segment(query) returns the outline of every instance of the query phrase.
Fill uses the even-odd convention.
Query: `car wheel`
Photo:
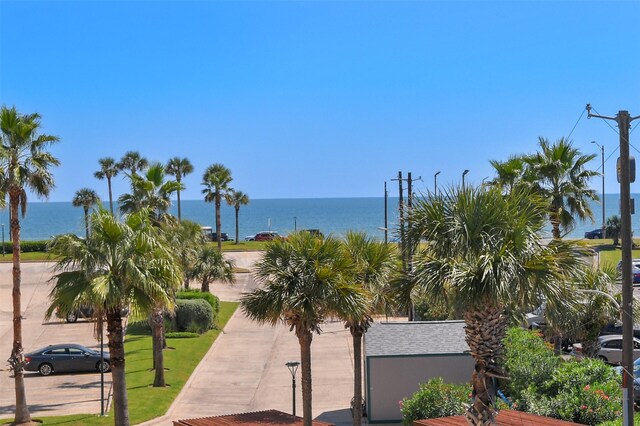
[[[108,372],[110,368],[110,365],[108,361],[99,362],[96,364],[96,368],[98,372]]]
[[[605,357],[600,355],[596,358],[600,360],[601,360],[606,363],[608,363],[608,359]]]
[[[51,374],[53,371],[53,369],[52,365],[47,363],[42,363],[38,368],[39,373],[43,376],[47,376]]]
[[[70,323],[74,323],[78,320],[78,316],[77,312],[69,312],[66,316],[66,322]]]

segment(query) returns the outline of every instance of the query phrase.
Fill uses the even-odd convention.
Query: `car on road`
[[[639,284],[640,282],[640,259],[632,259],[632,283],[635,284]],[[619,274],[621,273],[622,269],[622,260],[620,260],[617,265],[617,270]]]
[[[585,232],[584,237],[584,238],[589,239],[602,239],[603,237],[603,233],[601,228],[597,228],[599,229],[593,229],[595,230]]]
[[[619,322],[610,322],[601,329],[600,335],[622,335],[622,324]],[[633,337],[640,339],[640,328],[636,328],[634,325],[633,332]]]
[[[93,317],[94,311],[93,307],[83,305],[76,309],[74,309],[66,313],[62,313],[59,308],[56,311],[56,316],[64,320],[68,323],[75,323],[79,318],[83,318],[87,319]]]
[[[53,373],[72,372],[80,372],[85,371],[89,372],[98,371],[107,372],[110,368],[110,357],[108,352],[104,352],[102,361],[100,352],[81,345],[80,344],[63,344],[51,345],[29,353],[25,355],[26,365],[24,369],[27,371],[39,372],[42,376],[47,376]]]
[[[621,335],[606,335],[598,337],[600,349],[597,355],[598,358],[610,364],[620,364],[622,361],[622,348],[623,340]],[[634,337],[633,346],[633,359],[640,357],[640,339]],[[571,354],[579,358],[583,356],[581,343],[575,343]]]
[[[221,232],[221,241],[228,241],[230,240],[227,233]],[[210,241],[217,241],[217,234],[214,232],[212,235],[212,240]]]
[[[636,358],[633,364],[634,380],[633,384],[634,390],[634,401],[636,405],[640,403],[640,358]],[[615,368],[618,373],[622,376],[623,369],[622,365]]]
[[[272,241],[277,239],[281,239],[284,238],[277,233],[278,232],[272,231],[262,231],[253,236],[251,236],[245,237],[245,241]]]

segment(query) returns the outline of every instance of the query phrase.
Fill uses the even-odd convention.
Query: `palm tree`
[[[122,223],[106,210],[101,209],[91,215],[92,232],[87,240],[68,234],[55,237],[50,246],[51,252],[61,258],[57,262],[53,288],[50,294],[52,303],[47,312],[47,317],[51,317],[57,308],[67,312],[84,304],[93,305],[97,311],[106,313],[106,317],[113,384],[114,419],[116,425],[129,425],[128,403],[125,373],[124,333],[122,321],[123,308],[130,307],[132,317],[141,317],[152,311],[160,304],[166,309],[173,309],[173,294],[181,282],[181,271],[174,261],[169,250],[157,236],[157,231],[149,222],[149,213],[145,210],[126,216]]]
[[[384,288],[397,268],[397,257],[395,253],[394,246],[375,241],[363,233],[347,232],[344,248],[347,257],[353,264],[352,279],[355,285],[360,286],[368,300],[368,311],[359,316],[344,318],[346,322],[345,327],[349,329],[353,339],[354,363],[353,425],[358,426],[362,423],[362,339],[371,324],[373,314],[383,312],[386,306]]]
[[[100,167],[99,171],[94,172],[94,177],[100,180],[106,179],[108,184],[110,211],[113,215],[112,185],[111,179],[116,176],[119,172],[118,166],[113,158],[109,157],[105,157],[98,160]]]
[[[186,158],[173,157],[173,158],[169,160],[165,168],[166,173],[170,175],[175,176],[177,182],[181,184],[183,177],[193,172],[193,167],[189,160]],[[181,221],[181,193],[180,188],[177,192],[178,210],[178,220]]]
[[[235,211],[235,244],[239,244],[239,212],[241,205],[247,205],[249,202],[249,197],[241,191],[237,191],[232,189],[225,194],[225,198],[228,204],[234,207]]]
[[[85,228],[86,238],[89,239],[89,209],[100,202],[100,199],[95,191],[91,189],[87,188],[83,188],[77,191],[72,201],[73,206],[78,207],[83,207],[84,213]]]
[[[144,175],[130,174],[131,181],[132,193],[128,194],[124,194],[119,197],[120,210],[124,213],[131,213],[145,208],[149,210],[153,222],[158,223],[169,220],[170,218],[167,212],[171,204],[170,195],[181,188],[181,184],[176,181],[172,180],[165,181],[165,176],[164,166],[159,163],[152,163],[146,170]]]
[[[234,283],[233,271],[235,266],[233,261],[224,259],[222,252],[208,245],[202,246],[198,253],[196,260],[190,274],[191,278],[193,278],[201,280],[201,292],[210,292],[209,284],[212,280],[221,280],[228,283]]]
[[[567,233],[571,231],[575,225],[575,215],[581,220],[593,219],[593,214],[589,201],[598,199],[596,191],[588,187],[591,177],[598,176],[598,172],[585,169],[586,164],[597,156],[593,154],[583,156],[580,151],[572,146],[571,142],[562,138],[551,144],[547,139],[540,137],[539,141],[540,151],[533,155],[525,156],[523,160],[527,166],[525,177],[532,185],[535,191],[543,197],[548,204],[548,214],[552,227],[553,238],[557,239],[561,238],[561,227]]]
[[[509,159],[503,162],[495,160],[490,160],[490,163],[496,171],[496,177],[489,183],[492,185],[501,187],[505,192],[509,192],[514,189],[515,186],[523,182],[523,178],[525,169],[525,165],[522,156],[511,156]]]
[[[202,190],[205,202],[215,202],[216,232],[218,248],[221,252],[221,217],[220,213],[222,196],[230,189],[229,184],[232,180],[231,171],[222,164],[216,163],[207,168],[203,176],[202,184],[206,188]]]
[[[241,308],[249,318],[260,323],[275,325],[282,321],[294,331],[300,345],[304,426],[312,426],[311,349],[313,333],[321,333],[321,325],[326,317],[332,314],[341,317],[357,317],[366,311],[366,299],[359,288],[349,284],[347,278],[350,273],[351,264],[342,251],[340,242],[330,237],[324,240],[315,238],[308,233],[295,233],[286,240],[276,240],[268,245],[261,260],[257,261],[255,276],[263,285],[241,298]]]
[[[619,216],[613,215],[606,220],[606,232],[607,236],[613,238],[613,245],[616,246],[619,244],[619,239],[621,231],[621,221]]]
[[[184,272],[184,288],[188,290],[192,273],[198,254],[202,248],[206,243],[205,239],[202,233],[201,227],[198,223],[187,220],[177,222],[176,226],[169,226],[165,227],[165,234],[169,241],[169,245],[174,251],[176,259],[179,263]]]
[[[415,203],[411,213],[413,241],[425,241],[424,246],[415,256],[414,281],[431,300],[451,306],[463,314],[467,344],[476,365],[472,376],[473,402],[466,414],[469,423],[475,425],[490,425],[494,421],[496,388],[493,379],[505,376],[501,364],[504,351],[502,342],[506,326],[505,308],[516,306],[531,306],[541,294],[551,304],[565,296],[566,290],[564,283],[578,273],[579,262],[571,244],[558,239],[546,246],[542,244],[540,236],[545,224],[548,207],[544,200],[520,188],[504,195],[499,187],[467,188],[450,188],[444,196],[427,195]]]
[[[59,140],[58,137],[39,133],[41,116],[36,113],[22,115],[14,107],[10,108],[3,106],[0,111],[1,148],[0,153],[0,191],[3,196],[8,193],[10,206],[10,232],[12,241],[13,273],[13,342],[11,355],[8,361],[13,372],[15,382],[16,404],[15,423],[29,423],[31,419],[26,400],[23,369],[25,364],[23,352],[21,304],[20,230],[19,206],[24,218],[27,206],[27,189],[40,197],[47,197],[55,185],[50,168],[59,165],[59,161],[47,151],[48,147]]]
[[[140,155],[138,151],[127,151],[116,165],[116,166],[120,171],[124,171],[128,170],[132,176],[136,175],[138,171],[144,171],[148,166],[148,160]]]

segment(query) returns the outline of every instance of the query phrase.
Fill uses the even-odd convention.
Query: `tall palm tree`
[[[248,195],[247,195],[241,191],[237,191],[232,189],[225,194],[225,198],[228,204],[234,207],[235,211],[235,244],[239,244],[239,212],[241,205],[246,205],[250,202]]]
[[[153,222],[157,223],[169,220],[168,210],[171,204],[170,196],[181,188],[181,184],[173,180],[165,180],[166,176],[163,165],[159,163],[153,163],[148,167],[143,175],[134,174],[130,174],[132,193],[123,194],[119,198],[120,210],[124,213],[131,213],[145,208],[149,210]]]
[[[173,158],[169,160],[165,168],[167,174],[174,176],[176,181],[181,184],[183,177],[193,172],[193,167],[189,160],[186,158],[173,157]],[[177,192],[178,212],[178,220],[181,221],[181,193],[180,188]]]
[[[72,200],[72,205],[76,207],[83,207],[84,213],[84,217],[86,238],[89,239],[89,209],[100,202],[100,198],[95,191],[89,188],[83,188],[78,190]]]
[[[140,171],[144,171],[148,166],[148,161],[145,157],[141,157],[140,153],[137,151],[127,151],[122,157],[116,166],[121,171],[129,171],[132,176],[137,174],[139,170]]]
[[[548,206],[542,199],[524,190],[516,190],[503,196],[500,188],[491,187],[467,188],[450,188],[444,196],[435,197],[430,193],[415,203],[411,213],[413,241],[425,241],[424,246],[415,256],[414,281],[431,300],[452,306],[462,313],[465,323],[466,341],[476,365],[472,377],[473,401],[466,414],[469,423],[475,425],[488,425],[494,423],[496,390],[493,378],[505,376],[501,364],[504,351],[502,342],[506,326],[505,308],[516,306],[531,306],[541,294],[551,304],[567,295],[568,291],[564,283],[578,274],[580,263],[570,243],[557,240],[546,246],[541,243],[541,233],[544,227]]]
[[[354,355],[354,386],[353,409],[352,413],[354,426],[360,426],[362,419],[362,340],[372,321],[372,314],[383,312],[386,306],[385,293],[385,288],[391,277],[398,269],[398,262],[394,246],[373,240],[364,233],[348,232],[343,247],[346,256],[352,263],[353,267],[351,279],[356,286],[360,286],[368,300],[367,311],[362,315],[344,318],[346,322],[345,327],[349,329],[352,336]]]
[[[598,176],[598,172],[585,169],[588,162],[595,158],[597,154],[582,155],[580,151],[572,146],[571,142],[563,138],[559,139],[554,143],[550,143],[547,139],[539,137],[539,149],[537,153],[523,158],[527,168],[525,177],[532,185],[535,191],[543,197],[548,204],[548,214],[552,227],[553,238],[558,239],[562,237],[561,228],[566,234],[574,228],[576,215],[580,220],[593,219],[593,213],[590,206],[590,200],[599,200],[595,190],[589,188],[589,182],[592,177]]]
[[[218,250],[221,250],[221,217],[220,213],[221,205],[221,199],[229,189],[229,184],[232,180],[231,171],[222,164],[217,163],[208,167],[205,171],[203,177],[202,184],[205,188],[202,190],[205,202],[215,202],[216,231]]]
[[[175,256],[184,272],[184,288],[188,290],[193,269],[194,269],[198,254],[202,248],[206,243],[201,227],[198,223],[188,220],[178,222],[175,226],[168,226],[164,227],[166,236],[169,242],[169,246],[174,250]]]
[[[315,238],[308,233],[295,233],[286,240],[276,240],[268,245],[261,260],[257,261],[255,276],[263,285],[252,292],[244,295],[241,300],[241,308],[249,318],[260,323],[275,325],[281,322],[289,326],[294,331],[300,345],[304,426],[312,426],[311,345],[314,332],[321,333],[321,325],[326,317],[333,314],[342,317],[356,317],[366,310],[366,299],[359,288],[350,284],[347,278],[352,265],[342,251],[340,242],[330,237],[324,240]]]
[[[58,137],[39,133],[40,127],[40,115],[36,113],[28,114],[20,114],[15,107],[10,108],[3,106],[0,110],[1,145],[0,150],[0,190],[3,196],[8,193],[10,206],[10,232],[12,241],[13,271],[13,343],[9,363],[14,375],[16,399],[15,423],[29,423],[31,419],[26,400],[23,369],[25,364],[23,353],[22,334],[20,244],[20,225],[19,206],[24,217],[26,213],[27,203],[27,189],[40,197],[47,197],[54,186],[54,182],[51,168],[59,165],[59,161],[47,151],[48,147],[59,140]]]
[[[47,312],[47,318],[54,314],[56,307],[66,312],[85,304],[90,304],[106,314],[106,318],[113,384],[114,419],[116,425],[129,425],[128,404],[125,371],[124,333],[122,321],[123,308],[130,307],[131,315],[139,318],[152,311],[160,304],[167,309],[173,309],[173,293],[181,284],[181,270],[174,261],[169,250],[157,236],[156,229],[151,226],[148,212],[144,210],[127,216],[122,223],[108,212],[101,209],[91,215],[92,232],[86,241],[71,234],[55,237],[50,246],[51,252],[60,257],[57,263],[53,289],[50,294],[52,303]]]
[[[94,177],[100,180],[106,179],[108,184],[110,211],[113,214],[112,186],[111,179],[118,175],[119,171],[118,167],[113,158],[109,157],[105,157],[98,160],[100,166],[100,170],[94,172]]]
[[[233,273],[234,266],[234,261],[224,259],[222,252],[208,245],[203,245],[199,251],[193,268],[191,271],[190,276],[201,281],[201,292],[210,292],[209,284],[212,280],[221,280],[228,283],[234,283],[235,279]]]

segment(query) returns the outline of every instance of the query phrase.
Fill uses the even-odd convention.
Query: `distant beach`
[[[325,234],[343,235],[349,230],[363,231],[377,238],[384,239],[384,197],[371,197],[364,198],[267,199],[256,199],[240,209],[239,231],[240,239],[261,231],[273,230],[285,235],[297,229],[319,229]],[[55,235],[66,233],[74,233],[84,236],[83,213],[82,208],[75,207],[69,202],[31,202],[28,206],[26,217],[21,222],[21,238],[25,240],[37,240],[48,239]],[[204,226],[215,226],[214,205],[200,200],[182,200],[182,217],[196,222]],[[582,238],[585,231],[601,227],[602,204],[595,202],[592,206],[595,222],[578,223],[569,237]],[[230,238],[235,238],[235,213],[232,207],[222,204],[222,231],[228,233]],[[388,214],[389,238],[392,239],[398,222],[398,198],[388,197]],[[606,195],[606,218],[619,213],[619,194]],[[0,222],[5,227],[5,239],[9,240],[8,217],[8,208],[0,210]],[[635,214],[631,219],[635,235],[640,235],[640,221]],[[169,212],[177,216],[177,206],[175,201]],[[636,199],[640,200],[640,194],[632,194]]]

